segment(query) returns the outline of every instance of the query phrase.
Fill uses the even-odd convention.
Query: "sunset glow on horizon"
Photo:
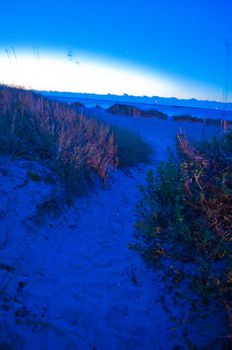
[[[209,99],[209,94],[205,95],[205,88],[197,85],[192,82],[184,82],[172,77],[168,77],[161,73],[146,70],[137,66],[129,65],[129,63],[119,62],[103,58],[95,57],[90,54],[80,54],[77,56],[63,52],[38,51],[37,49],[27,50],[17,50],[11,47],[10,49],[0,49],[0,83],[11,85],[20,86],[31,89],[38,90],[106,94],[110,93],[118,95],[127,94],[137,96],[155,96],[185,98],[190,98]],[[220,100],[212,91],[211,99]]]

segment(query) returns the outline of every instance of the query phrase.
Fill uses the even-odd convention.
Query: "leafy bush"
[[[177,152],[170,152],[169,161],[159,163],[157,177],[152,170],[148,172],[146,186],[141,186],[142,198],[136,208],[137,217],[136,230],[137,243],[135,246],[146,260],[148,264],[161,270],[166,281],[172,284],[174,291],[176,287],[183,297],[189,291],[192,296],[192,308],[201,305],[213,306],[220,310],[222,305],[228,316],[230,332],[232,331],[232,131],[225,135],[207,142],[196,143],[190,142],[187,136],[177,135]]]
[[[140,137],[142,136],[137,135],[129,130],[114,126],[111,126],[111,129],[115,138],[117,148],[118,162],[118,167],[122,169],[128,168],[134,166],[139,163],[149,163],[150,160],[153,153],[153,150],[151,146]]]

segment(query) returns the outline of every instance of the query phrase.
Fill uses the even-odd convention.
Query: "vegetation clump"
[[[129,105],[116,103],[107,109],[108,112],[113,114],[126,115],[134,117],[137,117],[154,118],[166,120],[168,116],[164,113],[160,111],[153,109],[147,110],[143,110],[137,107]]]
[[[30,171],[28,171],[27,174],[30,179],[35,182],[40,182],[41,180],[41,176],[38,174],[34,172]]]
[[[76,110],[77,104],[70,105],[48,99],[31,91],[0,85],[0,153],[31,160],[43,162],[48,167],[59,175],[66,185],[66,193],[69,202],[74,194],[82,194],[97,176],[106,182],[111,170],[117,167],[123,168],[132,166],[139,162],[146,162],[150,156],[152,151],[142,139],[126,130],[117,128],[112,128],[107,125],[79,114]],[[28,173],[29,178],[34,181],[40,181],[36,174]]]
[[[107,179],[109,168],[116,167],[118,163],[116,146],[114,136],[110,129],[93,120],[88,119],[78,115],[72,107],[56,101],[49,100],[30,91],[2,86],[0,86],[0,152],[10,154],[14,156],[43,162],[62,177],[67,186],[68,193],[80,193],[86,185],[97,175],[103,180]]]
[[[126,169],[134,166],[139,163],[143,163],[145,164],[149,163],[152,157],[154,151],[150,145],[140,136],[129,130],[116,126],[110,126],[115,138],[117,146],[118,164],[119,169]]]
[[[222,119],[208,118],[201,118],[192,116],[188,114],[184,114],[182,115],[175,115],[173,116],[173,120],[177,122],[184,122],[199,123],[213,126],[217,126],[226,128],[232,126],[232,121]]]
[[[152,170],[148,172],[146,186],[141,186],[142,198],[136,208],[137,219],[136,230],[137,244],[135,245],[149,265],[160,270],[164,278],[173,291],[177,291],[181,297],[191,295],[191,306],[192,310],[198,306],[216,307],[217,310],[224,310],[228,318],[229,334],[232,334],[232,131],[220,137],[214,137],[211,141],[195,143],[191,142],[187,136],[178,134],[176,152],[171,152],[168,161],[159,163],[157,177]],[[232,335],[224,334],[229,339]]]
[[[71,106],[75,108],[83,108],[86,106],[84,104],[78,101],[71,104]]]

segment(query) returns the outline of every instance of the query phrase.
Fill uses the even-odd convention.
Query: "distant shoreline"
[[[37,91],[47,97],[60,99],[68,101],[87,100],[106,101],[114,103],[118,102],[125,103],[147,104],[155,106],[172,106],[173,108],[184,107],[182,108],[205,109],[210,109],[224,111],[226,106],[228,112],[232,112],[232,102],[225,103],[225,102],[214,101],[191,99],[178,99],[174,97],[164,97],[152,96],[154,97],[142,96],[120,95],[108,94],[104,95],[87,93],[61,92],[55,91]]]
[[[130,102],[129,104],[144,110],[155,109],[168,115],[168,117],[172,117],[178,115],[180,116],[191,115],[191,117],[199,119],[210,119],[225,120],[232,121],[232,110],[230,111],[221,110],[213,108],[205,108],[185,106],[170,105],[149,103],[135,102]],[[102,99],[78,97],[79,94],[75,94],[71,96],[68,96],[67,93],[56,93],[42,92],[43,95],[50,99],[56,100],[70,104],[78,102],[84,106],[88,108],[99,108],[107,109],[113,105],[117,103],[124,104],[128,103],[125,101],[121,101],[106,99],[107,100]]]

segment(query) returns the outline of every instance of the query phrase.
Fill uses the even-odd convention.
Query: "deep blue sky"
[[[232,0],[150,0],[134,1],[124,0],[110,1],[92,0],[22,1],[10,0],[1,2],[0,23],[0,47],[7,47],[13,46],[22,47],[31,47],[35,46],[78,51],[82,51],[132,63],[145,68],[163,72],[169,76],[191,80],[200,84],[211,84],[220,98],[225,83],[226,57],[224,41],[227,37],[232,47]]]

